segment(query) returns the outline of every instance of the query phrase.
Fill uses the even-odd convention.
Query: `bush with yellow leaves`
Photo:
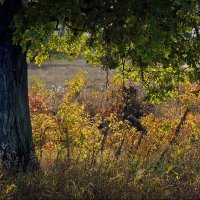
[[[109,90],[102,94],[101,98],[97,98],[99,91],[88,93],[83,72],[79,72],[72,80],[68,82],[65,89],[60,93],[56,90],[47,90],[41,81],[35,80],[30,91],[30,105],[34,140],[41,167],[41,171],[24,175],[20,174],[15,178],[1,177],[1,199],[101,199],[195,199],[199,199],[200,179],[200,113],[200,97],[198,85],[192,84],[181,85],[177,91],[177,96],[159,105],[150,105],[151,109],[147,108],[139,120],[146,129],[148,134],[141,133],[125,116],[124,112],[129,112],[144,105],[140,105],[141,101],[125,101],[128,95],[123,91],[121,85],[116,83],[111,86]],[[88,101],[93,102],[97,105],[89,107]],[[138,105],[133,107],[134,102]]]

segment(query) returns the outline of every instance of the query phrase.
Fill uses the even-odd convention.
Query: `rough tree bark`
[[[31,158],[34,154],[34,149],[32,139],[32,135],[30,117],[29,111],[28,94],[27,74],[27,70],[26,55],[22,51],[22,47],[13,45],[12,39],[14,30],[11,25],[14,17],[17,13],[22,7],[22,4],[20,0],[5,0],[4,4],[0,8],[0,147],[1,165],[5,168],[11,168],[15,167],[24,171],[26,170],[28,165],[30,164]]]

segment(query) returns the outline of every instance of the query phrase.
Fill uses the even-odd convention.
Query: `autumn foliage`
[[[142,97],[138,96],[128,83],[125,89],[121,87],[121,82],[114,81],[108,90],[87,93],[84,72],[78,72],[71,81],[67,82],[65,88],[54,88],[47,90],[43,82],[37,79],[32,84],[29,94],[33,134],[36,151],[41,168],[38,174],[30,174],[29,177],[21,175],[14,181],[3,179],[6,183],[0,193],[4,199],[28,199],[27,191],[32,193],[31,199],[181,199],[198,199],[200,186],[200,145],[200,105],[199,84],[184,84],[177,88],[176,96],[164,103],[157,105],[151,105],[142,101]],[[138,117],[142,125],[147,129],[147,135],[141,132],[127,119],[127,115],[131,113]],[[107,122],[106,126],[100,128],[102,122]]]

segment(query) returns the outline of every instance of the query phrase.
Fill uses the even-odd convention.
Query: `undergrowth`
[[[175,97],[159,105],[151,105],[143,102],[141,97],[137,95],[137,91],[134,86],[127,83],[126,87],[121,88],[121,82],[113,81],[108,91],[95,91],[87,94],[84,73],[80,72],[70,81],[66,84],[66,88],[54,88],[47,90],[43,82],[36,79],[29,92],[30,105],[33,133],[36,151],[41,168],[36,172],[19,173],[14,175],[0,173],[0,199],[67,199],[97,199],[101,200],[120,199],[200,199],[200,194],[200,112],[200,96],[197,92],[198,85],[185,84],[180,86]],[[136,126],[127,119],[130,114],[136,117],[146,130],[146,134],[138,130]]]

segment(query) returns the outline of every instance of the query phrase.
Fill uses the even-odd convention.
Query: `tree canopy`
[[[52,0],[34,0],[30,1],[23,1],[23,8],[16,16],[13,23],[15,27],[14,42],[21,45],[30,59],[35,58],[38,64],[47,59],[50,51],[64,52],[72,56],[84,55],[86,59],[96,65],[111,69],[116,68],[124,68],[126,76],[132,77],[136,81],[141,81],[146,87],[149,93],[154,94],[158,97],[170,96],[172,90],[176,88],[177,83],[189,80],[198,81],[200,76],[199,66],[200,58],[200,2],[195,0],[171,0],[167,1],[151,0],[56,0],[56,2]]]

